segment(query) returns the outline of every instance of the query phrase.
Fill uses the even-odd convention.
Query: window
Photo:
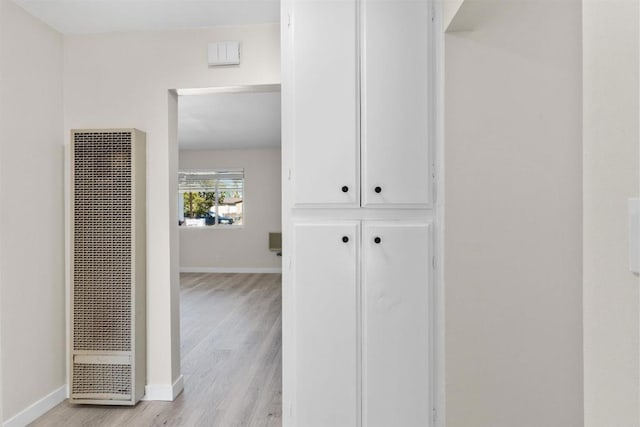
[[[179,190],[178,199],[179,225],[185,227],[234,226],[243,225],[244,221],[243,215],[244,195],[244,169],[236,170],[190,171],[179,171]]]

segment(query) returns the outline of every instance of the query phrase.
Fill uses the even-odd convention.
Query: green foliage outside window
[[[185,218],[201,218],[205,216],[215,204],[215,192],[183,192],[184,204],[184,214]],[[223,204],[225,197],[225,193],[221,192],[218,198],[218,204]]]

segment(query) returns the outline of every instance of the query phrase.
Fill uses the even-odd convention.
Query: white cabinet
[[[358,347],[357,326],[357,263],[359,248],[359,224],[355,222],[296,224],[294,228],[294,281],[293,298],[295,302],[294,320],[295,398],[293,405],[293,426],[316,427],[356,427],[358,418],[357,377],[357,351]]]
[[[410,207],[425,208],[431,205],[433,171],[430,147],[430,28],[430,2],[423,0],[291,0],[291,24],[284,36],[291,35],[290,44],[285,44],[290,62],[284,74],[290,73],[291,87],[286,91],[291,103],[293,204],[299,207]]]
[[[434,349],[432,288],[434,284],[432,234],[437,215],[433,190],[435,171],[433,141],[433,84],[433,0],[282,0],[283,199],[283,426],[288,427],[432,427],[435,389],[432,372]]]
[[[330,221],[322,223],[299,223],[294,226],[294,284],[295,314],[294,329],[296,378],[292,425],[310,427],[316,426],[347,427],[429,426],[431,418],[431,289],[432,279],[431,223],[424,222],[383,221]],[[357,276],[361,270],[362,280]]]
[[[329,204],[339,206],[358,206],[360,202],[359,189],[359,154],[357,143],[359,128],[357,96],[357,74],[358,70],[356,21],[357,5],[355,0],[296,0],[294,4],[294,23],[291,58],[292,74],[292,96],[293,154],[295,167],[293,171],[295,204],[300,206]]]
[[[365,222],[363,232],[362,324],[363,328],[363,425],[367,427],[386,427],[390,426],[417,427],[429,426],[431,418],[431,332],[432,321],[430,309],[431,291],[431,225],[424,223],[383,223]]]
[[[367,0],[362,2],[363,47],[362,52],[362,158],[363,165],[362,206],[389,207],[407,205],[426,207],[431,203],[431,188],[430,115],[430,66],[429,55],[431,38],[430,33],[429,2],[422,0]]]

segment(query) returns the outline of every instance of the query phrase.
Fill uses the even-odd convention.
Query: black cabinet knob
[[[345,243],[349,242],[349,238],[347,236],[343,236],[342,239],[343,242]]]
[[[341,188],[342,192],[347,193],[349,191],[349,187],[348,186],[344,186]]]
[[[381,238],[379,237],[375,237],[374,241],[376,244],[380,244],[381,242]]]
[[[374,189],[375,193],[381,193],[382,189],[380,186],[376,186]]]

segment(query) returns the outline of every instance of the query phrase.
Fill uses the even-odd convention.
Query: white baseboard
[[[148,384],[145,388],[145,394],[142,399],[146,401],[174,401],[184,389],[184,379],[182,374],[173,384]]]
[[[238,268],[230,267],[232,268],[222,267],[181,267],[180,270],[181,273],[254,273],[282,273],[282,268]]]
[[[4,427],[24,427],[35,420],[66,399],[67,391],[67,386],[64,385],[60,387],[20,412],[1,424]]]

